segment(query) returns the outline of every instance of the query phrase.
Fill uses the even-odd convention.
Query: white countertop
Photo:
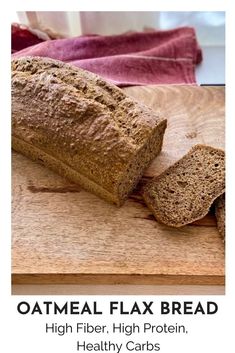
[[[196,71],[196,78],[198,84],[225,84],[225,46],[202,46],[203,58],[202,63],[197,66]]]

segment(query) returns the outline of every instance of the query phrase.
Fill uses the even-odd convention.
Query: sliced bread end
[[[202,218],[207,214],[214,200],[224,193],[225,187],[225,155],[224,151],[207,145],[195,145],[188,153],[173,165],[160,175],[148,183],[144,188],[143,193],[143,197],[147,205],[153,213],[156,219],[162,223],[174,227],[180,227]]]

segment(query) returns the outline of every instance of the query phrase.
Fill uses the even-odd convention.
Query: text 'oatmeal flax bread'
[[[204,145],[195,145],[186,155],[160,175],[145,185],[143,192],[143,197],[147,205],[153,213],[156,219],[160,222],[173,227],[180,227],[202,218],[207,214],[214,200],[225,192],[225,154],[223,150]]]
[[[129,97],[120,89],[94,74],[55,60],[36,57],[27,57],[12,60],[12,144],[14,149],[35,160],[39,160],[50,168],[97,195],[120,206],[139,181],[144,171],[161,150],[166,123],[166,119],[159,117],[150,109]]]

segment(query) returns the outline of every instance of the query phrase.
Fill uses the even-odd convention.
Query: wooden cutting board
[[[174,229],[157,223],[143,202],[138,189],[131,196],[121,208],[111,205],[62,178],[41,165],[31,161],[17,153],[13,153],[13,164],[12,251],[12,279],[14,284],[55,284],[75,283],[84,284],[202,284],[224,285],[224,245],[218,233],[214,216],[210,214],[202,220],[179,229]],[[224,148],[224,87],[173,86],[127,87],[126,92],[144,103],[168,119],[168,123],[162,151],[146,172],[140,184],[160,173],[187,152],[191,146],[197,143],[206,143],[213,146]]]

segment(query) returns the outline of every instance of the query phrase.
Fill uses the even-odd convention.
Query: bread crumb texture
[[[155,178],[146,185],[143,191],[143,196],[146,203],[153,213],[157,220],[167,225],[175,227],[180,227],[202,218],[207,214],[214,200],[224,193],[225,189],[225,155],[224,151],[207,145],[195,145],[187,154],[159,176]]]

